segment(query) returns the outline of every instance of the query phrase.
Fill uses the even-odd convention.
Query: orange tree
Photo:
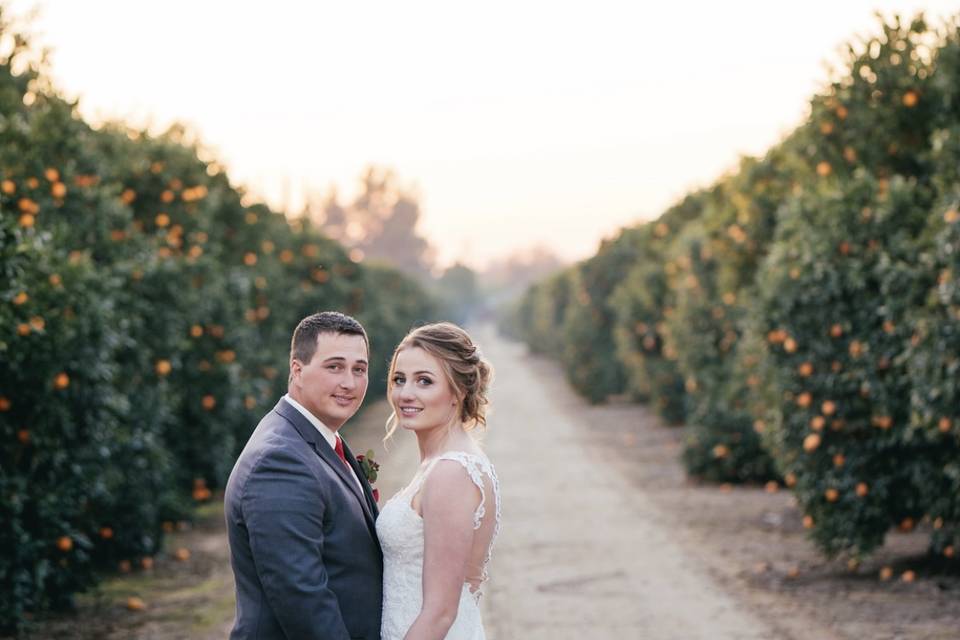
[[[27,41],[14,32],[12,53],[0,62],[0,448],[0,546],[16,550],[0,559],[0,626],[3,631],[20,628],[27,614],[67,605],[73,594],[96,581],[96,567],[126,567],[159,551],[163,530],[187,515],[191,500],[205,500],[225,480],[235,456],[261,415],[284,390],[289,335],[301,316],[328,307],[356,314],[385,346],[431,313],[423,289],[399,273],[352,263],[342,248],[306,224],[295,224],[262,206],[247,206],[216,164],[204,161],[179,128],[157,138],[119,126],[93,131],[26,61],[31,57]],[[380,374],[370,389],[375,394],[384,384]],[[10,27],[0,19],[0,34],[7,35]]]
[[[702,214],[703,195],[698,193],[689,196],[666,212],[655,222],[640,226],[636,231],[636,257],[611,295],[610,303],[616,316],[614,331],[617,357],[624,365],[628,391],[634,398],[651,404],[655,411],[670,423],[681,423],[685,416],[685,394],[683,377],[678,368],[677,353],[667,342],[668,333],[666,321],[674,312],[676,294],[673,282],[677,267],[669,258],[670,247],[684,228]]]
[[[768,429],[766,442],[805,510],[814,540],[828,555],[844,551],[865,553],[880,543],[891,524],[908,529],[926,512],[926,502],[935,483],[931,476],[936,446],[910,435],[910,396],[913,391],[906,363],[915,309],[922,307],[934,274],[920,258],[930,252],[929,234],[924,230],[936,195],[931,179],[929,143],[941,99],[922,42],[930,34],[921,19],[905,26],[896,20],[884,26],[883,34],[865,42],[863,52],[852,54],[848,74],[814,100],[810,121],[795,135],[807,141],[800,149],[808,171],[797,170],[795,195],[785,203],[771,255],[763,273],[756,331],[767,340],[764,374]]]
[[[906,353],[911,385],[911,417],[908,437],[933,444],[935,456],[928,461],[929,483],[922,488],[929,499],[926,510],[933,523],[932,548],[948,557],[955,557],[960,538],[960,385],[956,382],[960,376],[960,234],[960,92],[956,79],[960,69],[960,37],[955,21],[943,46],[937,51],[936,72],[932,80],[940,97],[941,112],[937,116],[931,157],[934,171],[933,183],[938,196],[928,218],[926,233],[930,235],[930,251],[923,257],[922,268],[932,273],[924,304],[915,310],[912,319],[914,331]]]
[[[776,228],[776,213],[791,187],[791,140],[770,151],[764,159],[742,159],[738,172],[719,181],[705,196],[702,220],[688,229],[686,242],[675,248],[677,310],[667,323],[672,347],[677,352],[687,391],[690,429],[683,456],[690,474],[715,481],[763,481],[775,476],[772,459],[762,447],[758,432],[763,424],[755,420],[750,406],[751,389],[759,380],[754,369],[759,358],[745,347],[742,340],[755,295],[755,280],[759,264],[768,251]]]

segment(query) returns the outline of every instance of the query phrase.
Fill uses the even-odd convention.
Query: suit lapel
[[[364,487],[363,492],[335,452],[312,424],[296,409],[282,398],[275,407],[275,411],[292,423],[303,439],[311,444],[320,458],[329,465],[360,503],[369,528],[375,533],[375,517],[366,494],[369,490],[364,475],[356,466],[355,459],[345,446],[345,456],[348,461],[353,461],[353,468]]]

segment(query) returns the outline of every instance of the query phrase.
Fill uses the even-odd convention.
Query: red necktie
[[[335,451],[338,456],[348,468],[351,468],[345,457],[344,446],[341,438],[337,435],[334,437],[336,438]]]

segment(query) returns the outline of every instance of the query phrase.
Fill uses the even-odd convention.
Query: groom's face
[[[317,339],[317,349],[308,365],[294,358],[291,363],[291,396],[332,430],[338,430],[359,408],[365,395],[368,384],[368,357],[366,345],[363,336],[337,333],[320,333]]]

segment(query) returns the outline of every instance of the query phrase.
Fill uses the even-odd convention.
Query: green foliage
[[[12,33],[16,43],[12,56],[0,61],[0,520],[0,546],[9,551],[0,560],[0,633],[19,629],[29,614],[69,606],[73,594],[95,583],[98,571],[138,562],[160,551],[163,532],[224,483],[237,454],[261,416],[285,390],[289,337],[301,317],[323,309],[338,309],[356,316],[369,330],[373,342],[370,395],[383,393],[388,350],[417,322],[428,319],[433,311],[421,286],[393,270],[353,263],[342,247],[305,222],[294,223],[261,205],[247,206],[216,164],[204,161],[180,127],[157,138],[116,125],[93,131],[43,80],[37,69],[13,74],[31,54],[27,41]],[[11,30],[0,15],[0,36]]]
[[[533,348],[589,365],[574,385],[591,400],[616,387],[595,379],[603,364],[623,377],[626,390],[671,422],[689,422],[690,437],[683,457],[691,474],[717,481],[761,480],[782,474],[808,517],[814,542],[827,554],[866,553],[882,542],[891,525],[907,529],[926,516],[933,522],[932,547],[937,551],[955,551],[960,513],[960,386],[960,295],[956,280],[960,269],[960,33],[955,21],[935,32],[920,17],[906,23],[897,18],[881,24],[878,34],[850,47],[846,67],[823,93],[812,98],[809,118],[761,159],[744,159],[736,172],[689,196],[657,219],[624,232],[620,239],[563,276],[564,288],[552,281],[533,286],[518,307],[522,334]]]

